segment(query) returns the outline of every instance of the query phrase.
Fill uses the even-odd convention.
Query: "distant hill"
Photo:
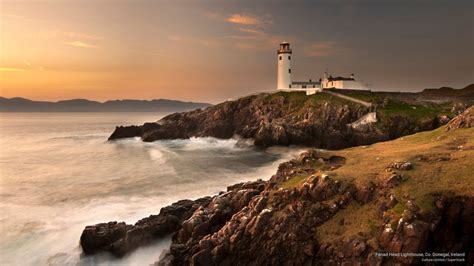
[[[92,101],[85,99],[78,99],[64,100],[56,102],[40,101],[35,101],[19,97],[9,98],[0,97],[0,112],[176,112],[187,111],[207,107],[212,105],[207,103],[189,102],[185,102],[181,101],[164,99],[150,100],[114,100],[103,102]]]
[[[474,97],[474,84],[471,84],[461,89],[456,89],[449,87],[433,88],[425,89],[421,92],[419,94],[426,96],[435,96],[456,97]]]

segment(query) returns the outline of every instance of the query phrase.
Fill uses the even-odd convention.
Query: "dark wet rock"
[[[122,256],[131,250],[148,243],[153,240],[173,233],[180,228],[182,222],[190,216],[194,210],[201,206],[208,204],[210,197],[206,197],[194,201],[188,200],[182,200],[161,209],[159,215],[152,215],[146,218],[140,220],[134,225],[128,225],[123,222],[118,223],[116,222],[102,223],[90,226],[86,226],[81,236],[80,243],[85,254],[93,254],[102,251],[107,251],[117,256]]]

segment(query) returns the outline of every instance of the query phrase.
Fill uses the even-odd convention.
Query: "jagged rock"
[[[408,210],[412,211],[413,213],[417,213],[420,209],[413,201],[409,200],[406,203],[406,208],[407,206]]]
[[[472,106],[467,109],[461,114],[452,119],[447,125],[446,128],[447,131],[460,128],[469,128],[474,126],[474,106]]]
[[[403,179],[402,176],[394,172],[390,172],[392,173],[388,173],[388,175],[384,181],[384,186],[392,188],[397,186],[401,183]]]
[[[103,223],[91,226],[86,226],[81,236],[80,243],[85,254],[93,254],[102,251],[107,251],[117,256],[123,256],[128,252],[155,239],[174,232],[180,228],[182,222],[190,216],[194,210],[201,206],[208,204],[210,200],[210,196],[193,201],[189,200],[182,200],[161,209],[159,215],[152,215],[146,218],[140,220],[134,225],[128,225],[122,222],[120,223],[115,222]]]
[[[362,203],[366,203],[370,201],[371,201],[372,198],[376,187],[374,183],[370,181],[368,184],[363,187],[359,189],[355,195],[355,199],[359,202]]]
[[[393,208],[398,202],[398,201],[394,195],[390,195],[389,200],[387,207],[389,208]]]
[[[441,123],[436,116],[429,121],[415,121],[412,117],[400,116],[385,118],[380,121],[381,127],[376,129],[373,124],[377,115],[369,108],[358,105],[348,105],[337,101],[333,102],[322,100],[316,104],[308,100],[303,102],[294,99],[289,95],[298,95],[298,93],[279,93],[274,95],[268,94],[263,94],[242,98],[235,101],[229,101],[203,109],[188,112],[171,114],[154,123],[146,123],[141,126],[117,127],[108,140],[132,137],[140,137],[147,142],[165,139],[184,139],[192,137],[213,137],[226,139],[236,136],[253,139],[256,146],[264,148],[274,145],[302,145],[332,149],[338,149],[358,145],[364,145],[397,137],[422,130],[432,129]],[[311,98],[306,97],[302,100]],[[364,117],[369,119],[360,119]]]
[[[391,169],[407,170],[411,170],[413,167],[412,163],[410,162],[402,161],[404,162],[395,162],[389,165],[388,168]]]

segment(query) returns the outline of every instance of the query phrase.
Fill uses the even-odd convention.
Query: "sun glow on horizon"
[[[375,1],[354,5],[346,1],[326,2],[303,1],[293,4],[294,12],[288,12],[284,6],[245,0],[226,5],[218,1],[203,3],[196,1],[170,2],[162,0],[148,1],[138,4],[132,1],[26,1],[0,0],[0,96],[7,97],[19,96],[39,100],[58,100],[66,98],[85,98],[97,100],[106,100],[114,98],[140,98],[144,99],[167,98],[197,101],[215,102],[256,92],[273,90],[276,85],[275,51],[282,40],[290,41],[295,50],[295,78],[300,80],[315,79],[328,68],[338,73],[358,73],[379,89],[400,90],[421,90],[427,87],[453,86],[459,88],[471,83],[474,58],[471,20],[467,1],[456,5],[445,3],[427,4],[422,1],[406,4],[410,7],[387,6]],[[388,22],[381,25],[373,15],[372,8]],[[431,20],[441,14],[450,18],[442,21]],[[400,34],[409,37],[400,42]],[[459,39],[456,44],[446,40]],[[399,32],[402,26],[407,33]],[[339,15],[348,19],[338,20]],[[418,32],[427,32],[422,37]],[[451,31],[455,24],[457,31]],[[425,20],[431,23],[418,23]]]

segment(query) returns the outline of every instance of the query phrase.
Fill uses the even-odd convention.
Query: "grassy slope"
[[[424,211],[429,212],[434,207],[432,194],[437,193],[474,196],[474,165],[471,161],[474,157],[474,128],[462,129],[446,132],[444,126],[435,130],[415,134],[390,141],[378,143],[368,146],[361,146],[338,151],[327,151],[328,154],[346,157],[346,164],[339,168],[325,173],[337,180],[355,183],[359,187],[370,181],[377,183],[386,175],[385,170],[389,164],[398,161],[411,161],[415,167],[408,171],[398,171],[407,179],[403,183],[389,191],[398,198],[400,203],[390,210],[395,219],[401,216],[406,200],[412,200]],[[335,240],[342,236],[353,235],[360,232],[371,234],[381,222],[380,218],[376,215],[377,206],[374,202],[363,205],[354,202],[342,210],[317,230],[317,238],[322,242]],[[280,185],[285,188],[301,185],[304,179],[300,173]],[[314,172],[322,170],[315,166]]]

